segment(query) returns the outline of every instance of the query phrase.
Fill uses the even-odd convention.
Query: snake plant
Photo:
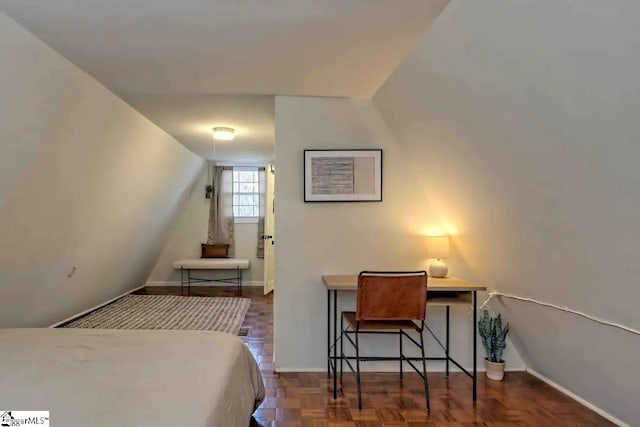
[[[506,339],[509,329],[508,322],[503,329],[502,324],[501,316],[499,313],[496,318],[492,318],[487,310],[484,310],[480,319],[478,322],[479,332],[488,360],[495,363],[503,363],[502,357],[506,344]]]

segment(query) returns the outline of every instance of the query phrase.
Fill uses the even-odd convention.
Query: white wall
[[[242,258],[246,258],[250,260],[250,269],[243,272],[243,280],[246,285],[258,285],[262,286],[264,281],[264,259],[257,258],[258,227],[258,223],[235,223],[235,233],[236,257]]]
[[[275,147],[276,169],[276,272],[274,328],[276,370],[326,370],[326,339],[327,293],[320,278],[323,274],[356,273],[362,270],[386,269],[390,270],[426,268],[424,233],[438,220],[437,213],[414,185],[416,171],[408,169],[406,154],[390,132],[371,102],[332,98],[310,98],[276,97],[276,138]],[[383,148],[383,203],[303,203],[303,149]],[[452,311],[452,351],[464,366],[471,367],[472,345],[471,322],[468,309],[463,308]],[[376,355],[397,354],[397,339],[366,339],[362,350]],[[444,308],[429,308],[429,324],[444,336]],[[524,365],[512,346],[506,357],[510,369],[522,369]],[[340,296],[341,309],[354,308],[355,298],[354,293]],[[397,365],[366,363],[363,368],[373,370],[397,370]],[[433,339],[427,342],[432,354],[439,354]],[[429,369],[443,369],[443,364],[433,363]],[[479,350],[479,361],[483,357]]]
[[[87,75],[0,12],[0,184],[0,327],[45,326],[93,306],[143,284],[160,252],[183,196],[202,167],[203,161]],[[72,278],[66,277],[75,263],[80,267]]]
[[[206,243],[208,228],[210,200],[205,198],[205,188],[207,184],[208,176],[206,168],[204,168],[189,196],[188,200],[175,225],[172,229],[170,237],[148,279],[148,285],[167,285],[174,286],[180,284],[180,272],[172,268],[173,262],[180,259],[191,258],[200,258],[201,252],[201,243]],[[259,285],[263,284],[264,266],[263,259],[257,258],[257,239],[258,227],[257,223],[235,223],[235,256],[239,258],[245,258],[250,260],[250,269],[243,271],[243,284],[248,285]],[[198,271],[197,277],[210,278],[230,277],[229,271]],[[229,284],[211,282],[204,285],[211,286],[232,286]]]
[[[639,282],[640,236],[640,142],[640,25],[640,3],[630,0],[558,0],[489,1],[454,0],[373,99],[401,145],[420,166],[422,191],[456,232],[457,256],[451,262],[452,268],[504,292],[531,297],[580,310],[640,329]],[[512,336],[528,366],[633,426],[640,424],[639,337],[571,315],[524,303],[493,304],[512,322]]]

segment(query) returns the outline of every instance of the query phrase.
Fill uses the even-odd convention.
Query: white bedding
[[[211,269],[215,270],[220,269],[248,269],[250,265],[250,261],[248,259],[236,258],[202,258],[198,259],[185,259],[176,261],[172,264],[174,269],[179,269],[182,267],[186,269]]]
[[[244,343],[237,337],[223,333],[202,331],[109,330],[66,329],[0,329],[0,403],[5,410],[50,410],[51,426],[79,427],[136,426],[173,427],[177,426],[248,427],[252,413],[264,398],[264,386],[257,363]]]

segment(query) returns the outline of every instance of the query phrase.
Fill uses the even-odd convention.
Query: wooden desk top
[[[427,283],[428,291],[439,292],[461,292],[482,291],[486,291],[486,286],[464,280],[456,277],[438,278],[429,277]],[[325,285],[328,290],[355,291],[357,288],[358,275],[323,275],[322,278]]]

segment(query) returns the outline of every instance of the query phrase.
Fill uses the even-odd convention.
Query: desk
[[[427,284],[427,305],[437,305],[446,307],[446,336],[444,345],[436,338],[445,353],[445,357],[426,357],[426,360],[442,360],[446,362],[446,374],[449,375],[449,361],[454,364],[472,379],[472,396],[475,403],[477,396],[477,292],[486,290],[485,286],[454,277],[442,278],[429,278]],[[337,362],[340,358],[337,354],[338,331],[337,294],[340,290],[342,292],[357,291],[358,275],[323,275],[322,279],[327,290],[327,331],[328,337],[327,348],[328,374],[333,373],[333,383],[334,399],[337,398]],[[450,305],[469,305],[473,306],[473,369],[470,373],[449,355],[449,319]],[[371,357],[366,360],[388,360],[384,357]],[[333,295],[333,325],[331,321],[332,315],[332,293]],[[421,358],[410,358],[414,360],[421,360]]]

